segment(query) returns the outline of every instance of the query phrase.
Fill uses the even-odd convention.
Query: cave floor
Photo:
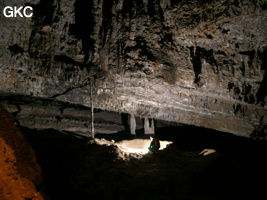
[[[216,142],[207,139],[205,135],[194,140],[192,134],[183,134],[165,149],[156,154],[147,154],[142,156],[126,153],[108,141],[113,137],[117,140],[124,135],[109,135],[104,139],[98,139],[102,144],[98,142],[89,142],[88,138],[83,138],[61,133],[54,130],[35,130],[22,128],[23,133],[36,152],[38,161],[42,169],[44,178],[45,192],[50,200],[65,200],[69,199],[73,200],[96,199],[165,199],[201,200],[218,199],[252,199],[257,200],[267,199],[266,188],[267,188],[266,157],[266,144],[251,143],[235,140],[232,143],[224,138],[217,139]],[[205,156],[199,153],[207,147],[212,147],[207,144],[213,144],[214,152]],[[96,138],[101,138],[105,135],[96,135]]]

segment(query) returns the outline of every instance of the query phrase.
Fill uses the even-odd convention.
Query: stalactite
[[[136,120],[134,114],[131,113],[130,116],[130,130],[132,135],[135,135],[136,134],[135,129],[136,131]]]

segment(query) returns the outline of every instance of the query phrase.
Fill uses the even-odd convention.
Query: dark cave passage
[[[267,175],[265,171],[266,167],[266,157],[267,147],[265,142],[251,140],[209,130],[188,126],[167,126],[158,128],[156,132],[159,139],[174,141],[168,147],[157,154],[147,154],[140,158],[132,157],[123,153],[115,145],[100,145],[96,143],[88,143],[88,138],[65,134],[52,129],[42,130],[36,130],[20,127],[35,151],[40,165],[43,171],[46,191],[51,200],[82,199],[108,199],[112,198],[121,199],[237,199],[264,199]],[[148,135],[132,136],[123,132],[112,134],[96,134],[96,138],[102,138],[120,140],[130,140],[136,138],[148,139]],[[204,150],[215,149],[213,153],[205,156],[199,153]]]

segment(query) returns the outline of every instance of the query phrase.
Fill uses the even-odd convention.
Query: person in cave
[[[150,139],[151,141],[149,147],[148,146],[149,151],[151,151],[153,153],[158,153],[158,151],[160,147],[160,142],[158,138],[154,135],[152,135],[151,137],[150,135]]]

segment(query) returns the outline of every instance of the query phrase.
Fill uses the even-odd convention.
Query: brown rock
[[[30,146],[25,140],[24,136],[20,131],[14,124],[14,120],[13,116],[9,113],[0,105],[0,200],[21,200],[28,199],[41,200],[43,199],[40,193],[35,188],[41,186],[42,182],[42,175],[41,170],[37,162],[34,152]]]

